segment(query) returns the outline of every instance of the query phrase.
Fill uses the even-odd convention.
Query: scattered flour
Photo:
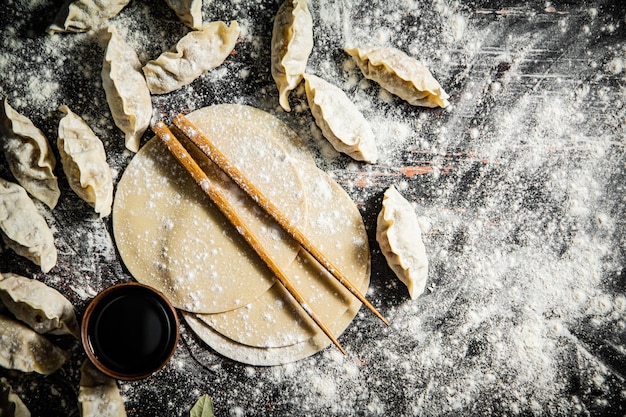
[[[605,7],[547,5],[542,1],[498,10],[475,6],[472,2],[391,0],[386,2],[344,1],[311,2],[316,43],[307,69],[341,87],[371,123],[379,141],[380,161],[375,166],[355,163],[333,151],[310,118],[301,89],[293,94],[295,113],[276,112],[276,91],[267,67],[269,38],[276,5],[270,2],[242,0],[230,2],[211,1],[204,5],[204,20],[238,20],[246,30],[225,66],[172,95],[153,97],[154,121],[215,103],[234,102],[253,105],[277,114],[304,138],[315,153],[317,163],[345,187],[359,206],[369,231],[373,227],[383,189],[393,183],[417,207],[431,264],[428,292],[413,303],[383,263],[377,247],[371,242],[374,264],[369,298],[393,323],[388,329],[362,310],[340,340],[350,353],[345,358],[332,348],[297,363],[271,368],[252,368],[229,362],[212,352],[182,326],[182,342],[170,366],[145,381],[121,384],[129,415],[185,415],[202,392],[212,395],[218,415],[605,415],[625,402],[626,302],[624,295],[624,138],[626,91],[624,87],[624,22]],[[31,118],[54,144],[61,103],[77,110],[103,140],[112,169],[121,174],[132,155],[123,149],[123,135],[113,126],[99,80],[102,50],[97,33],[45,36],[29,26],[43,8],[51,19],[56,12],[46,1],[29,0],[22,11],[0,6],[9,22],[0,37],[0,95],[7,95],[16,109]],[[60,266],[46,277],[26,263],[14,264],[9,251],[1,252],[0,266],[43,279],[68,295],[80,311],[96,293],[114,281],[131,279],[117,257],[108,221],[95,220],[62,178],[63,196],[58,209],[44,214],[54,231],[60,255]],[[412,108],[364,78],[342,47],[372,43],[397,47],[423,61],[452,96],[453,107],[447,111]],[[145,63],[167,49],[188,31],[166,7],[135,0],[111,21]],[[73,414],[81,350],[73,346],[74,360],[56,381],[11,375],[13,385],[27,401],[44,398],[47,415]]]

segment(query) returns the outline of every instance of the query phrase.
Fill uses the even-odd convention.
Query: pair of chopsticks
[[[305,235],[252,183],[246,178],[244,174],[229,161],[224,154],[183,115],[180,114],[173,119],[174,134],[161,120],[151,128],[176,159],[188,172],[194,180],[270,269],[285,288],[309,316],[345,356],[346,352],[329,330],[319,318],[308,303],[293,285],[288,277],[274,261],[256,237],[235,211],[222,194],[212,183],[209,178],[176,137],[182,135],[190,141],[228,176],[263,209],[278,222],[280,226],[308,252],[334,277],[351,293],[387,325],[390,324],[361,293]]]

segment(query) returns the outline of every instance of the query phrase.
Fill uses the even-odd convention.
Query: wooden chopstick
[[[179,114],[173,120],[174,125],[212,161],[261,207],[278,222],[281,227],[291,236],[349,291],[371,311],[388,326],[390,324],[382,315],[347,278],[285,215],[237,168],[228,160],[224,154],[183,115]]]
[[[266,264],[285,288],[298,303],[301,307],[345,356],[346,352],[329,330],[323,323],[304,298],[293,285],[287,276],[271,257],[253,233],[231,206],[220,191],[215,187],[209,178],[165,124],[160,121],[151,128],[172,154],[191,176],[204,192],[214,203],[245,240]]]

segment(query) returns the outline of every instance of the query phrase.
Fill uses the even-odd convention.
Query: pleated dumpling
[[[152,105],[150,93],[142,71],[142,66],[135,52],[118,33],[114,26],[109,26],[104,33],[108,39],[101,73],[103,86],[111,113],[116,124],[125,135],[125,147],[134,152],[138,151],[141,137],[149,126],[152,115]]]
[[[222,64],[234,48],[240,32],[240,27],[236,21],[232,21],[230,26],[219,20],[206,25],[200,30],[190,32],[180,39],[172,50],[162,53],[158,58],[147,63],[143,69],[150,92],[154,94],[164,94],[178,89],[192,82],[206,72]]]
[[[50,35],[59,32],[85,32],[98,27],[110,18],[118,14],[131,0],[68,0],[62,7],[58,13],[53,23],[48,27],[47,31]]]
[[[87,359],[80,368],[81,376],[79,386],[78,402],[81,417],[127,417],[126,413],[124,403],[119,391],[116,380],[105,375],[101,372]]]
[[[40,334],[48,333],[56,335],[72,335],[76,338],[80,338],[80,330],[73,306],[60,292],[40,281],[11,273],[1,273],[0,278],[0,299],[7,309],[18,319]]]
[[[47,375],[51,374],[59,369],[69,358],[69,354],[51,342],[45,337],[18,321],[2,315],[0,315],[0,367],[26,372],[36,372],[40,374]]]
[[[0,415],[10,417],[30,417],[31,413],[30,412],[21,399],[12,389],[6,378],[2,377],[0,380],[0,410],[3,414]]]
[[[106,154],[102,142],[93,132],[83,119],[74,113],[66,106],[61,106],[60,109],[65,115],[59,123],[57,144],[63,168],[70,186],[76,194],[93,207],[100,217],[108,216],[111,210],[113,195],[113,185],[111,171],[106,159]]]
[[[203,24],[202,15],[202,0],[164,0],[167,4],[176,14],[185,25],[195,30],[201,29]]]
[[[56,160],[46,137],[30,120],[13,109],[5,97],[0,114],[0,136],[5,157],[12,173],[19,184],[35,198],[41,201],[52,209],[56,206],[60,195],[57,178],[53,171],[56,164]]]
[[[54,243],[54,237],[44,218],[39,213],[35,205],[22,187],[0,178],[0,229],[4,242],[19,255],[23,256],[41,266],[42,272],[48,272],[56,265],[57,257],[57,250]]]
[[[279,8],[274,21],[271,44],[271,73],[277,85],[279,93],[279,102],[282,108],[287,111],[291,110],[288,98],[291,91],[295,89],[303,79],[308,59],[313,47],[312,17],[305,0],[286,0]]]
[[[337,151],[345,153],[358,161],[376,162],[378,155],[374,134],[368,122],[344,92],[339,88],[314,75],[306,74],[304,78],[307,98],[309,106],[314,117],[323,134]]]
[[[431,73],[423,64],[396,48],[382,47],[366,47],[364,48],[345,48],[345,51],[353,57],[365,77],[377,82],[381,87],[403,99],[412,105],[427,107],[447,107],[449,104],[448,100],[449,96],[443,89]]]
[[[400,280],[407,286],[411,299],[415,299],[425,291],[428,269],[428,260],[417,218],[412,206],[392,185],[384,194],[382,208],[377,220],[376,239],[388,264]]]

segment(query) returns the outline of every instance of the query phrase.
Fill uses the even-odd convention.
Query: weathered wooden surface
[[[332,348],[296,364],[273,368],[250,368],[216,355],[183,326],[180,346],[171,364],[145,381],[121,384],[129,416],[184,415],[204,392],[212,395],[217,415],[556,415],[624,415],[626,366],[624,184],[626,41],[624,6],[619,2],[582,2],[578,4],[495,2],[327,1],[311,2],[316,42],[308,70],[341,86],[370,120],[379,139],[381,160],[375,165],[359,164],[330,150],[313,125],[302,94],[294,94],[295,111],[289,114],[278,111],[277,94],[269,72],[269,44],[273,17],[279,1],[214,1],[204,7],[204,21],[237,19],[247,30],[225,65],[178,92],[153,98],[155,120],[212,104],[230,102],[253,105],[276,114],[309,142],[319,166],[334,176],[358,205],[371,238],[373,275],[369,298],[393,323],[388,329],[363,310],[339,341],[350,351],[344,359]],[[61,2],[8,2],[0,4],[0,93],[55,141],[61,103],[84,117],[103,140],[117,180],[132,155],[124,151],[122,134],[113,125],[99,80],[103,52],[95,34],[48,36],[43,32]],[[0,254],[0,269],[39,278],[66,294],[81,313],[92,296],[112,283],[130,279],[115,250],[109,218],[102,221],[72,193],[58,168],[63,195],[55,211],[41,209],[54,231],[59,253],[58,266],[46,275],[5,248]],[[365,83],[341,49],[348,42],[393,45],[426,62],[451,97],[451,109],[415,109],[381,91],[374,83]],[[428,292],[413,302],[385,264],[373,236],[383,190],[393,183],[413,203],[424,227],[424,240],[431,261]],[[58,341],[74,353],[71,362],[58,373],[46,378],[1,370],[35,415],[77,415],[78,368],[84,356],[79,345],[65,339]],[[113,21],[145,62],[171,46],[187,31],[165,5],[155,1],[134,1]],[[10,178],[4,159],[0,159],[0,175]]]

